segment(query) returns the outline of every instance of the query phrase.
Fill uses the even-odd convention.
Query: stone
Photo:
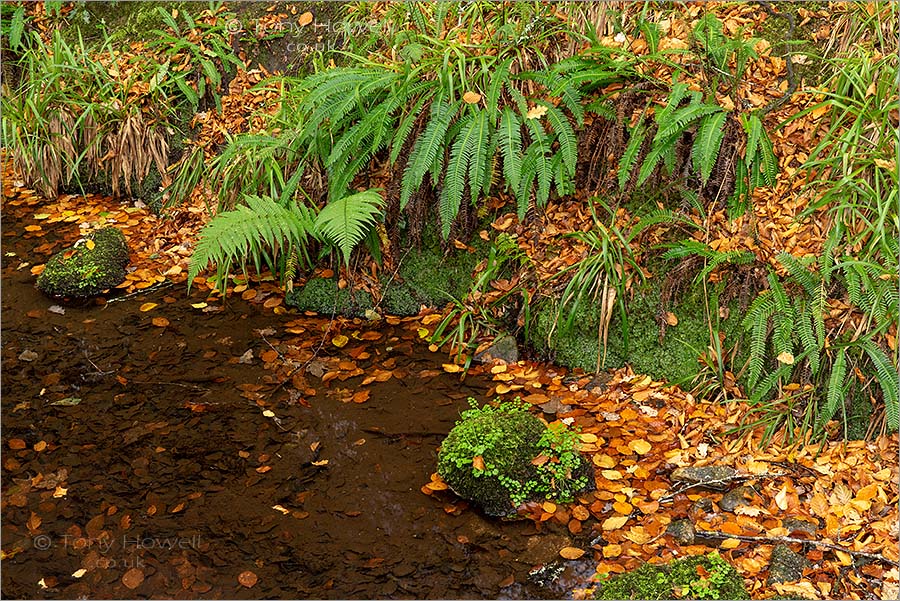
[[[572,544],[569,538],[555,533],[542,533],[528,537],[525,550],[518,556],[518,561],[533,566],[550,563],[558,559],[559,550]]]
[[[807,533],[814,536],[817,532],[818,526],[811,522],[802,519],[791,517],[787,517],[782,520],[782,526],[792,533],[798,531]]]
[[[494,341],[487,349],[475,354],[474,358],[476,362],[485,363],[495,360],[500,360],[507,364],[516,363],[518,360],[518,351],[516,339],[510,335],[497,337]]]
[[[726,489],[729,481],[734,479],[738,476],[738,472],[733,468],[725,466],[706,466],[704,467],[684,467],[676,469],[672,472],[670,477],[672,481],[695,485],[718,490]]]
[[[810,565],[809,561],[803,556],[793,551],[787,545],[779,544],[773,548],[770,559],[769,574],[767,584],[790,582],[796,581],[801,579],[804,568]]]
[[[743,485],[735,488],[724,494],[718,504],[721,511],[730,512],[734,512],[737,507],[743,505],[750,505],[752,500],[759,497],[752,487]]]
[[[695,530],[691,521],[687,519],[679,519],[671,522],[667,528],[667,533],[671,535],[675,541],[682,545],[689,545],[693,544],[695,537]]]
[[[78,241],[75,245],[52,256],[37,280],[36,287],[48,296],[56,297],[89,298],[116,286],[125,280],[126,272],[125,268],[129,262],[129,249],[124,235],[115,227],[107,227],[99,230]]]

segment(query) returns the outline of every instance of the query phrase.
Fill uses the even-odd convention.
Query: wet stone
[[[725,493],[722,498],[718,503],[720,510],[728,512],[734,512],[737,507],[750,504],[754,498],[759,498],[755,490],[749,486],[739,486]]]
[[[689,519],[679,519],[671,522],[667,528],[667,533],[671,535],[677,543],[684,545],[688,545],[693,544],[695,536],[695,530],[693,525]]]
[[[723,489],[727,487],[727,482],[734,479],[738,476],[738,472],[734,469],[726,466],[708,466],[704,467],[687,467],[679,468],[673,471],[670,476],[672,481],[682,483],[716,489]]]
[[[501,336],[495,340],[492,345],[474,356],[475,361],[484,363],[494,360],[500,360],[509,364],[518,362],[518,352],[516,340],[513,336]]]
[[[692,506],[692,511],[707,513],[712,512],[713,508],[713,504],[710,498],[701,498],[694,502]]]
[[[809,565],[809,561],[803,556],[793,551],[787,545],[778,545],[773,548],[770,560],[769,571],[768,584],[790,582],[799,580],[802,577],[803,569]]]
[[[805,532],[811,535],[815,535],[818,528],[816,524],[802,519],[791,517],[783,518],[782,525],[783,527],[792,532],[798,531]]]

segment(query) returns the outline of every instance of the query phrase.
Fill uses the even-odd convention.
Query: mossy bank
[[[78,241],[75,245],[56,254],[48,261],[36,284],[39,290],[52,297],[62,297],[85,298],[97,295],[105,290],[116,286],[124,281],[129,260],[129,249],[124,235],[116,228],[108,227],[99,230]]]

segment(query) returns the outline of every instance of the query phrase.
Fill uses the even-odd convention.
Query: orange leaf
[[[371,391],[369,390],[363,390],[358,392],[353,395],[353,403],[363,403],[369,400]]]
[[[238,577],[238,582],[243,586],[247,588],[251,588],[257,584],[258,580],[258,576],[253,572],[248,570],[241,573]]]
[[[648,453],[652,448],[651,444],[645,440],[641,439],[629,441],[629,448],[639,455],[643,455]]]
[[[313,13],[307,11],[303,13],[298,17],[297,24],[298,26],[303,27],[312,23],[313,19]]]
[[[152,319],[152,324],[157,327],[161,327],[164,328],[170,325],[170,323],[168,319],[164,317],[157,317]]]
[[[583,556],[585,552],[583,549],[572,547],[565,547],[559,551],[559,555],[564,558],[572,560],[577,559]]]
[[[734,538],[730,538],[722,541],[719,548],[728,549],[733,549],[737,547],[741,544],[740,540]]]
[[[629,519],[629,516],[614,516],[606,519],[602,524],[602,529],[606,531],[616,530],[620,528],[625,525]]]
[[[475,469],[481,471],[485,471],[486,467],[482,456],[478,455],[472,458],[472,464]]]
[[[135,567],[128,570],[123,576],[121,580],[126,587],[133,590],[139,586],[144,580],[144,574],[140,569]]]
[[[471,91],[467,91],[463,96],[463,101],[468,104],[475,104],[481,100],[481,95],[475,92]]]
[[[142,304],[139,309],[142,312],[147,312],[153,309],[159,305],[156,303],[148,302],[143,304]]]

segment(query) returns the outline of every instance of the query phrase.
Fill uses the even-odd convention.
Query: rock
[[[805,520],[792,517],[787,517],[782,520],[782,526],[792,532],[799,531],[807,533],[814,536],[818,530],[818,526],[811,522]]]
[[[494,341],[487,349],[475,354],[474,358],[476,362],[484,363],[496,360],[500,360],[508,364],[515,363],[518,361],[518,352],[516,339],[512,336],[506,335],[496,338]]]
[[[759,498],[756,492],[751,486],[739,486],[725,493],[718,503],[720,510],[728,512],[734,512],[737,507],[743,505],[749,505],[753,498]]]
[[[703,497],[699,499],[693,503],[692,507],[692,511],[698,512],[709,513],[713,511],[713,505],[712,501],[708,498]]]
[[[31,362],[38,358],[38,354],[31,350],[26,349],[19,354],[18,358],[20,361]]]
[[[685,545],[689,545],[693,544],[695,536],[695,530],[691,521],[687,519],[679,519],[671,522],[667,528],[667,533],[673,536],[674,540],[680,544]]]
[[[719,490],[728,488],[728,481],[734,479],[738,476],[738,472],[733,468],[725,466],[708,466],[704,467],[685,467],[676,469],[672,472],[670,477],[672,481],[690,484]]]
[[[444,482],[458,495],[479,505],[487,515],[500,517],[515,516],[516,507],[525,502],[553,497],[567,503],[579,492],[593,489],[595,484],[593,465],[572,448],[551,450],[538,444],[549,428],[523,406],[507,403],[496,408],[488,406],[463,412],[462,417],[441,444],[437,469]]]
[[[770,559],[768,584],[790,582],[797,581],[802,577],[803,569],[810,565],[808,560],[803,556],[793,551],[786,545],[780,544],[773,548]]]
[[[126,273],[125,268],[129,262],[129,250],[124,236],[117,228],[107,227],[93,233],[73,246],[54,255],[47,263],[44,270],[37,279],[37,288],[50,297],[59,297],[88,298],[118,285],[125,279]]]
[[[526,548],[517,559],[521,562],[529,565],[536,566],[542,564],[547,564],[558,559],[559,550],[571,545],[570,539],[564,536],[553,533],[542,533],[528,537]]]
[[[612,378],[611,372],[601,372],[593,377],[584,388],[590,392],[597,394],[602,394],[608,387],[608,383]]]

